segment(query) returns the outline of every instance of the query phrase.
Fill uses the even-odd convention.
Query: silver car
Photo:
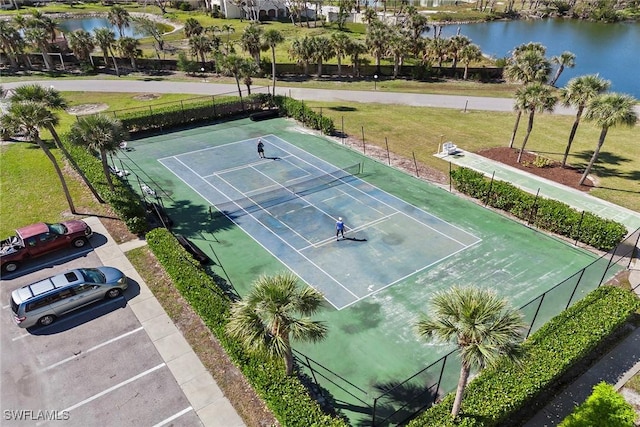
[[[96,267],[94,268],[83,268],[71,270],[14,290],[11,295],[10,302],[14,316],[14,320],[19,327],[26,328],[36,325],[46,326],[54,322],[56,318],[104,298],[114,298],[119,297],[128,285],[127,277],[118,269],[111,267]]]

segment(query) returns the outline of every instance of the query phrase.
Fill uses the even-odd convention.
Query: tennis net
[[[286,185],[283,185],[275,189],[257,191],[243,198],[214,205],[217,210],[232,218],[241,216],[261,210],[270,208],[292,200],[312,194],[316,192],[354,180],[362,171],[362,164],[358,163],[351,166],[302,180],[293,180]]]

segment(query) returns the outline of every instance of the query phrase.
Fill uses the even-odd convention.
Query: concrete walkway
[[[245,424],[180,332],[151,292],[146,284],[126,257],[125,252],[146,244],[145,240],[134,240],[118,246],[98,218],[90,217],[84,219],[94,232],[105,236],[107,243],[94,249],[96,253],[104,264],[118,268],[139,285],[141,293],[127,303],[130,307],[176,380],[185,395],[204,426],[211,427],[243,427]],[[181,425],[178,417],[172,425]]]
[[[588,211],[604,218],[610,219],[624,224],[631,233],[640,227],[640,213],[631,210],[592,196],[586,193],[556,183],[498,162],[493,161],[482,156],[469,152],[464,151],[464,147],[459,147],[463,150],[453,155],[436,155],[451,163],[479,171],[489,178],[495,173],[495,179],[508,182],[530,193],[535,194],[539,191],[540,196],[561,201],[581,211]]]

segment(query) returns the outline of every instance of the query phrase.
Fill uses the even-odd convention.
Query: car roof
[[[44,233],[49,231],[49,227],[45,223],[37,223],[22,227],[16,230],[18,234],[22,237],[28,237],[39,234]]]
[[[50,277],[20,288],[13,292],[16,303],[22,302],[34,297],[45,294],[55,289],[62,288],[71,285],[84,282],[84,277],[80,269],[72,270]]]

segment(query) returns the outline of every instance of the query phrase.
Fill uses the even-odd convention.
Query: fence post
[[[569,298],[566,306],[565,309],[566,310],[569,308],[571,301],[572,300],[583,276],[586,269],[582,269],[582,270],[579,277],[577,282]]]
[[[373,402],[372,419],[371,423],[372,427],[376,427],[375,426],[376,410],[378,397],[376,397]]]
[[[485,198],[485,207],[487,206],[489,198],[490,193],[491,194],[493,182],[494,182],[495,171],[493,171],[492,176],[490,182],[489,188],[487,194]]]
[[[528,221],[528,225],[531,225],[531,220],[533,216],[534,212],[534,208],[536,207],[537,199],[539,195],[540,188],[538,188],[538,190],[535,196],[533,204],[532,204],[530,213]]]
[[[342,127],[341,135],[342,137],[342,143],[343,145],[345,144],[345,140],[344,123],[344,116],[341,117]]]
[[[578,231],[577,229],[576,237],[575,241],[574,246],[577,246],[579,240],[580,232],[580,228],[583,221],[584,215],[585,215],[585,211],[582,211],[580,219],[577,225]]]
[[[610,266],[614,256],[615,256],[615,247],[614,249],[611,253],[611,257],[609,258],[607,266],[604,270],[602,277],[599,282],[598,287],[600,287],[606,276],[606,274]]]
[[[388,162],[389,166],[391,164],[390,161],[390,154],[388,144],[388,140],[386,136],[385,138],[385,142],[387,154]]]
[[[366,154],[366,145],[365,141],[364,126],[362,126],[361,129],[362,133],[363,149],[363,154]]]
[[[436,385],[436,389],[434,395],[433,403],[434,405],[437,401],[438,393],[442,379],[444,371],[448,358],[449,355],[445,355],[440,373]]]
[[[415,154],[415,152],[412,152],[414,163],[415,168],[416,172],[416,177],[419,177],[419,173],[416,159]]]
[[[546,292],[542,294],[542,295],[540,303],[537,308],[532,320],[530,327],[525,338],[526,339],[528,338],[530,334],[538,314],[541,307],[543,303],[544,299],[546,295]]]
[[[627,269],[630,269],[632,263],[637,249],[638,244],[640,241],[640,229],[639,227],[636,231],[637,235],[638,233],[638,238],[637,238],[631,254],[630,259],[628,264]]]

